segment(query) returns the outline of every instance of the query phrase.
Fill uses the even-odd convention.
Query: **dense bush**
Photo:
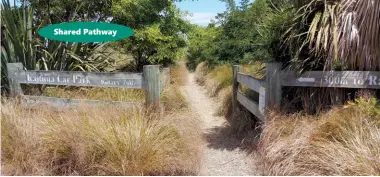
[[[288,23],[294,13],[290,10],[285,10],[285,7],[281,8],[274,6],[271,2],[264,0],[256,0],[252,5],[246,1],[242,1],[239,7],[232,2],[228,4],[229,7],[227,11],[218,15],[218,21],[206,27],[199,27],[189,35],[189,39],[190,43],[187,57],[189,62],[188,65],[190,69],[194,69],[196,65],[205,60],[211,67],[221,64],[248,64],[257,61],[268,61],[278,57],[282,57],[284,52],[281,49],[280,39],[284,31],[287,30]]]
[[[380,27],[378,16],[379,1],[372,3],[368,0],[359,1],[341,0],[330,0],[326,1],[314,0],[301,1],[285,0],[257,0],[250,4],[245,1],[238,6],[232,1],[228,1],[228,11],[218,15],[217,23],[201,29],[198,33],[203,35],[193,35],[189,37],[190,45],[188,53],[188,64],[191,69],[202,61],[206,61],[210,67],[223,64],[244,64],[259,61],[263,62],[273,60],[283,63],[283,69],[301,73],[312,70],[359,70],[378,71],[380,62],[378,46],[380,39],[378,35]],[[318,88],[288,88],[283,89],[283,104],[293,100],[294,105],[293,109],[286,108],[286,111],[296,111],[303,110],[313,114],[335,105],[342,105],[346,101],[352,99],[362,92],[358,89]],[[211,35],[213,31],[219,32]],[[374,96],[380,92],[375,91]],[[361,25],[363,23],[368,25]]]

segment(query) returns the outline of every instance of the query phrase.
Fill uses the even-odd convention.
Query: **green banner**
[[[38,32],[39,35],[49,39],[54,40],[65,42],[104,42],[118,40],[130,37],[135,33],[131,28],[122,25],[100,22],[70,22],[68,23],[63,23],[51,25],[41,28]]]

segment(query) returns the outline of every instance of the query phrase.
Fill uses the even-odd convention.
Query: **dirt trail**
[[[202,124],[203,133],[206,140],[206,145],[203,158],[202,169],[200,175],[220,176],[235,176],[256,175],[260,175],[255,172],[254,166],[253,157],[240,149],[241,140],[231,137],[227,137],[222,133],[225,128],[226,119],[223,117],[219,117],[212,115],[214,114],[218,104],[212,99],[207,96],[204,89],[195,82],[194,74],[190,73],[188,77],[188,84],[182,88],[187,96],[193,111],[199,114]]]

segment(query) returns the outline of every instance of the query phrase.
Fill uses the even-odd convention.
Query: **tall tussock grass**
[[[198,64],[195,71],[195,78],[197,83],[201,85],[204,85],[205,84],[205,80],[207,75],[210,71],[210,69],[207,64],[206,62],[202,62]]]
[[[189,74],[184,63],[180,63],[175,66],[171,68],[171,84],[170,84],[163,90],[162,95],[162,100],[164,103],[165,107],[165,111],[173,111],[186,110],[190,107],[188,107],[188,103],[185,96],[183,94],[180,89],[180,87],[186,85],[188,81],[188,74]]]
[[[354,175],[380,175],[380,107],[374,98],[368,99],[361,98],[355,103],[350,103],[343,107],[335,107],[330,111],[317,116],[304,116],[300,114],[291,116],[272,113],[270,119],[264,127],[259,148],[260,159],[258,163],[264,175]]]
[[[214,97],[218,96],[219,92],[223,89],[228,87],[232,85],[232,72],[231,67],[226,65],[218,66],[211,68],[206,64],[208,63],[201,62],[197,67],[195,73],[195,77],[197,82],[201,85],[206,87],[207,92],[209,96]]]
[[[182,77],[187,73],[181,73],[172,78],[173,83],[168,85],[164,90],[162,96],[162,101],[165,107],[164,115],[152,108],[125,108],[113,106],[93,107],[83,105],[73,109],[58,110],[47,107],[42,107],[31,109],[26,109],[8,100],[3,100],[1,107],[1,150],[2,154],[1,158],[2,164],[1,173],[7,175],[197,175],[199,170],[199,162],[201,158],[201,148],[202,138],[199,118],[188,109],[187,101],[178,88]],[[172,75],[179,73],[178,67],[174,67]],[[65,92],[58,90],[58,95]],[[139,99],[139,94],[135,97]]]
[[[189,73],[184,62],[182,61],[180,62],[171,68],[171,80],[172,84],[176,85],[183,86],[187,84],[188,80]]]
[[[172,113],[162,117],[149,111],[141,109],[131,109],[112,107],[93,108],[84,106],[74,110],[56,111],[44,108],[36,110],[29,110],[20,108],[11,103],[4,103],[2,107],[2,174],[13,175],[180,175],[196,174],[198,169],[197,162],[200,156],[196,139],[200,139],[197,118],[186,112]]]

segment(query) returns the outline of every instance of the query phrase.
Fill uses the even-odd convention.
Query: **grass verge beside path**
[[[76,109],[59,111],[46,107],[38,109],[23,109],[9,101],[3,100],[1,112],[2,120],[1,128],[2,174],[11,175],[197,175],[199,170],[199,162],[201,158],[200,142],[201,144],[200,124],[198,118],[187,108],[187,102],[177,89],[180,82],[178,76],[173,76],[173,83],[166,88],[163,94],[167,107],[164,116],[148,109],[130,109],[106,106],[98,108],[82,106]],[[184,74],[176,66],[172,74]],[[181,105],[175,107],[170,105]]]
[[[365,175],[376,176],[380,175],[380,107],[375,99],[363,99],[358,99],[358,103],[352,103],[343,107],[337,107],[328,112],[322,114],[318,116],[286,115],[272,114],[270,119],[266,124],[261,138],[261,142],[259,150],[261,158],[258,164],[265,175],[306,176],[316,175],[341,176],[358,176]]]

